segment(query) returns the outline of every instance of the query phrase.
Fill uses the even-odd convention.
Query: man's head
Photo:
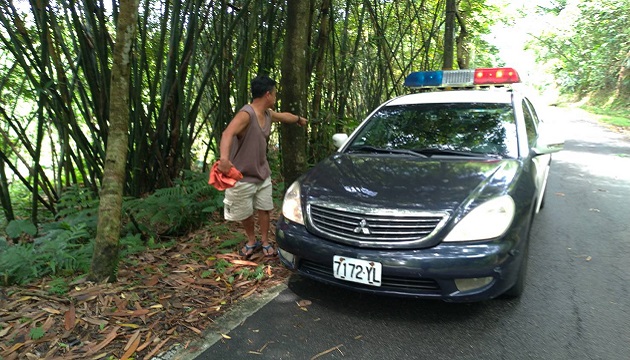
[[[251,88],[252,98],[255,99],[265,96],[268,92],[275,96],[276,81],[265,75],[260,75],[251,80]]]

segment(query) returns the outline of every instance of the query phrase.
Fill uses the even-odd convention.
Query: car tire
[[[522,261],[517,278],[516,283],[503,294],[502,297],[508,299],[512,299],[519,298],[523,294],[525,287],[526,274],[527,270],[528,256],[528,249],[527,251],[528,246],[527,245],[524,253]]]
[[[527,268],[529,253],[529,246],[531,226],[531,221],[530,226],[527,232],[527,236],[523,251],[523,258],[519,270],[515,284],[504,293],[500,296],[507,299],[512,299],[519,298],[523,294],[525,287]]]

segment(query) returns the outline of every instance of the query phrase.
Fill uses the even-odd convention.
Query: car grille
[[[436,281],[432,279],[420,278],[407,278],[392,276],[388,276],[383,274],[381,278],[381,289],[386,290],[426,294],[427,293],[440,293],[440,287]],[[306,260],[301,260],[299,270],[302,272],[317,278],[320,278],[339,283],[348,284],[348,281],[339,280],[334,277],[332,265],[325,265]],[[356,283],[351,284],[356,287],[364,287],[373,290],[373,286]]]
[[[332,239],[347,243],[361,243],[366,242],[376,245],[386,243],[390,244],[413,243],[421,241],[433,234],[443,225],[448,216],[444,213],[415,212],[405,211],[371,209],[354,207],[352,208],[341,206],[314,204],[309,204],[308,209],[309,222],[313,229],[321,235]]]

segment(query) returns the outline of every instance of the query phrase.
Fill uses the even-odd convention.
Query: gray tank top
[[[271,130],[271,115],[269,111],[265,111],[265,120],[263,128],[259,125],[256,114],[253,108],[249,104],[242,107],[239,111],[243,111],[249,114],[250,120],[249,126],[241,136],[234,136],[230,157],[230,160],[234,165],[243,175],[242,182],[257,183],[262,182],[271,175],[271,173],[267,158],[267,145]]]

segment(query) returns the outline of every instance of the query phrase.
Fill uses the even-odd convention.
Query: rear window
[[[513,110],[511,104],[465,103],[455,103],[453,104],[422,104],[389,106],[382,108],[370,118],[368,122],[356,136],[350,146],[372,146],[377,148],[418,150],[429,149],[449,150],[498,155],[505,157],[517,158],[518,153],[516,128]]]

